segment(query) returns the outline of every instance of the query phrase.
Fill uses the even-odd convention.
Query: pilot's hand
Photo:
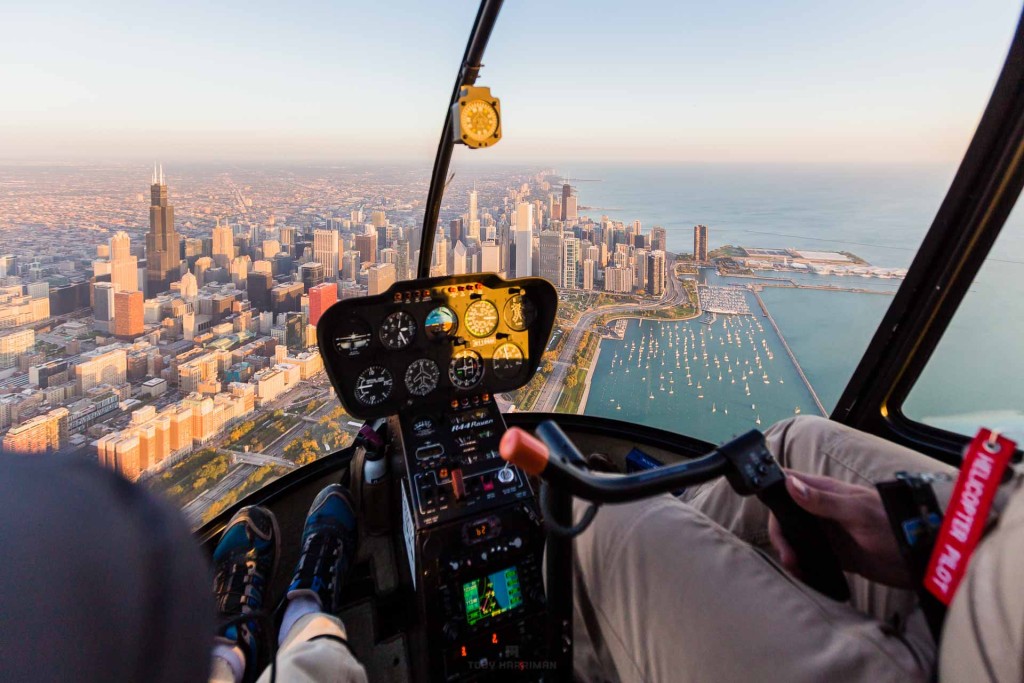
[[[833,478],[789,471],[786,483],[789,492],[796,503],[809,512],[825,520],[826,532],[844,570],[862,575],[870,580],[890,586],[905,588],[913,587],[911,577],[900,553],[878,492],[873,488],[847,483]],[[795,554],[782,535],[778,522],[772,514],[769,521],[770,537],[783,565],[794,574],[799,575]]]

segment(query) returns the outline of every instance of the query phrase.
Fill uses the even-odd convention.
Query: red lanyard
[[[924,578],[924,587],[944,604],[949,605],[962,579],[969,561],[983,533],[992,503],[1006,467],[1015,449],[1015,443],[983,427],[969,445]]]

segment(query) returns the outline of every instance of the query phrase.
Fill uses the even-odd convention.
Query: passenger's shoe
[[[350,492],[339,484],[332,484],[321,491],[314,501],[307,516],[302,538],[302,551],[286,596],[290,599],[304,595],[315,595],[324,611],[335,614],[340,610],[340,587],[355,556],[357,537],[356,516]]]
[[[277,520],[269,510],[258,506],[249,506],[238,511],[231,519],[213,555],[215,573],[214,580],[214,591],[220,623],[216,639],[222,643],[239,646],[246,655],[246,680],[255,679],[248,673],[261,671],[263,663],[259,659],[265,640],[264,624],[268,621],[265,617],[264,605],[269,604],[268,590],[279,558],[279,530]]]

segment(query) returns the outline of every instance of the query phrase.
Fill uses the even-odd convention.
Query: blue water
[[[581,205],[600,207],[583,213],[666,227],[670,251],[691,251],[693,224],[708,224],[710,249],[724,244],[850,251],[881,267],[908,267],[931,222],[953,173],[954,167],[813,167],[696,165],[673,167],[594,167],[574,170],[574,175],[602,180],[578,184]],[[1024,325],[1024,212],[1015,211],[946,335],[904,406],[907,415],[949,428],[972,431],[977,422],[992,422],[997,411],[1024,411],[1024,355],[1020,351]],[[667,396],[645,375],[610,373],[612,359],[643,339],[680,332],[700,329],[700,323],[630,323],[624,341],[604,340],[585,412],[685,432],[716,442],[750,427],[758,414],[764,426],[799,409],[806,414],[817,410],[766,321],[762,322],[766,341],[774,347],[776,374],[785,384],[758,385],[757,409],[751,411],[747,397],[715,383],[700,401],[688,390]],[[827,410],[831,412],[893,297],[887,295],[767,287],[760,294]],[[777,278],[812,284],[895,292],[900,280],[764,272],[753,278],[723,278],[706,271],[702,277],[710,284],[770,284]],[[761,320],[760,309],[748,294],[754,318]],[[714,400],[717,411],[711,414],[705,401]]]

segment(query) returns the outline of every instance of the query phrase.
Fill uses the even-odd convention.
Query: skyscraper
[[[367,262],[372,263],[376,262],[377,248],[377,239],[375,234],[367,234],[365,235],[357,235],[355,238],[355,248],[359,253],[360,262],[366,263]]]
[[[221,226],[218,218],[217,225],[213,228],[212,237],[212,252],[214,262],[220,267],[227,267],[234,256],[234,236],[231,227],[228,225]]]
[[[561,276],[562,242],[563,237],[561,231],[549,230],[540,233],[539,240],[540,262],[538,276],[546,279],[554,285],[559,285]]]
[[[397,253],[396,268],[396,280],[404,280],[409,279],[410,249],[410,244],[408,240],[398,240],[396,249]]]
[[[112,283],[106,282],[97,282],[93,286],[94,329],[99,332],[106,333],[113,332],[113,323],[115,312],[115,303],[114,299],[115,289]]]
[[[532,275],[532,243],[533,221],[533,205],[525,202],[517,204],[516,214],[515,241],[515,262],[512,270],[515,277],[526,277]]]
[[[368,272],[368,289],[367,294],[372,295],[382,293],[395,282],[395,264],[385,263],[373,265]]]
[[[705,264],[708,260],[707,237],[708,230],[706,225],[696,225],[694,228],[694,241],[693,256],[695,261]]]
[[[114,334],[120,339],[134,339],[142,334],[144,330],[144,295],[138,291],[119,291],[114,294]]]
[[[339,245],[339,233],[333,230],[318,230],[314,231],[313,247],[314,251],[313,257],[315,261],[323,265],[325,278],[330,280],[337,279],[341,252]]]
[[[574,221],[578,219],[577,198],[574,194],[566,199],[566,204],[562,210],[566,217],[566,221]]]
[[[170,289],[170,284],[178,279],[180,259],[180,239],[174,228],[174,207],[168,203],[167,187],[164,181],[162,165],[159,169],[155,168],[151,186],[150,230],[146,238],[146,295],[151,297]]]
[[[130,241],[129,235],[123,231],[118,231],[110,240],[110,269],[111,281],[116,291],[138,291],[138,258],[131,254]]]
[[[651,251],[665,251],[667,247],[667,234],[665,228],[658,226],[652,228],[650,236],[651,238],[651,242],[650,247]]]
[[[457,241],[453,250],[453,261],[451,274],[456,275],[464,274],[470,271],[467,262],[467,250],[465,244],[461,240]]]
[[[299,269],[300,280],[306,292],[308,292],[314,287],[324,282],[324,267],[320,262],[313,261],[302,264]]]
[[[474,189],[469,193],[469,210],[467,232],[467,237],[472,240],[480,241],[480,222],[478,206],[478,193],[474,185]]]
[[[481,246],[481,260],[480,271],[484,273],[501,273],[501,260],[500,247],[495,241],[485,241]]]
[[[558,217],[563,221],[567,220],[568,216],[567,214],[569,206],[569,199],[572,195],[572,187],[566,182],[562,187],[562,198],[560,206],[561,215]],[[574,209],[575,207],[575,201],[574,203]]]
[[[577,265],[579,258],[579,239],[572,237],[563,240],[562,247],[560,278],[560,286],[563,288],[575,289],[577,286]]]
[[[303,284],[296,282],[279,284],[273,287],[270,292],[271,302],[271,310],[275,315],[287,312],[297,312],[301,310],[301,299],[303,292]]]
[[[270,272],[256,271],[249,275],[247,279],[247,295],[250,302],[253,307],[261,311],[269,311],[271,307],[270,291],[273,285],[273,281]]]
[[[666,275],[666,263],[665,252],[660,250],[656,250],[647,255],[647,260],[648,264],[647,283],[647,289],[648,293],[654,296],[661,296],[665,293]]]
[[[336,283],[324,283],[314,287],[309,290],[309,324],[316,325],[323,314],[331,305],[337,301],[337,287]]]

